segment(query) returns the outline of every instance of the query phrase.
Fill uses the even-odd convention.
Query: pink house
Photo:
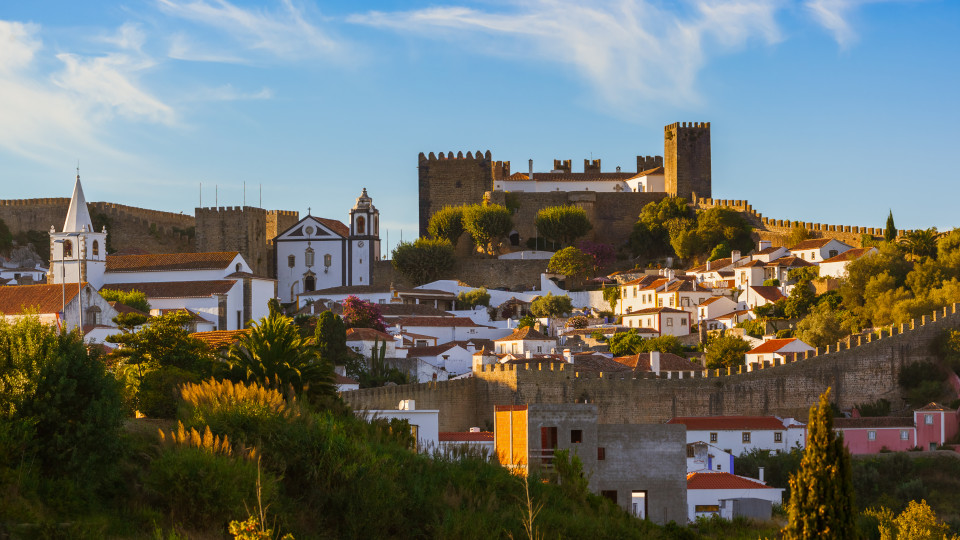
[[[875,454],[882,450],[895,451],[905,451],[915,448],[923,450],[934,450],[956,435],[960,426],[960,412],[943,407],[935,403],[931,403],[914,411],[913,417],[878,417],[840,418],[834,419],[834,429],[843,433],[845,444],[852,454]]]

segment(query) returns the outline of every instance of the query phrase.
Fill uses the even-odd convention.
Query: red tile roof
[[[349,227],[337,220],[333,219],[316,217],[317,216],[311,216],[312,218],[321,223],[335,233],[343,237],[349,236]]]
[[[399,320],[395,325],[405,327],[476,327],[480,326],[471,319],[467,317],[410,317]]]
[[[393,341],[393,336],[384,332],[369,328],[351,328],[346,330],[346,341],[372,341],[376,340],[385,341],[383,340]]]
[[[135,290],[142,292],[149,298],[183,298],[208,297],[217,294],[227,294],[237,282],[232,280],[211,280],[209,281],[182,281],[108,284],[103,287],[107,289],[124,291],[125,292]]]
[[[42,314],[57,313],[62,310],[64,301],[63,295],[65,291],[65,302],[69,303],[78,293],[78,286],[74,283],[64,287],[60,284],[20,285],[16,286],[0,287],[0,313],[12,315],[35,311]],[[82,285],[85,289],[87,283]]]
[[[709,262],[711,267],[710,271],[716,271],[720,269],[732,265],[732,259],[728,257],[714,260]],[[705,264],[695,267],[689,270],[689,272],[694,273],[701,273],[707,271],[705,262]]]
[[[133,272],[187,270],[226,269],[240,253],[238,251],[224,252],[185,253],[161,254],[127,255],[107,255],[106,260],[106,272]]]
[[[444,442],[493,442],[494,438],[493,432],[485,431],[478,432],[439,432],[439,441]]]
[[[809,239],[802,241],[798,244],[792,247],[788,248],[789,251],[801,250],[818,249],[824,246],[832,240],[831,238],[818,238],[814,239]]]
[[[786,297],[777,286],[751,286],[751,289],[763,298],[771,302],[775,302],[780,299]]]
[[[752,489],[778,489],[755,480],[742,477],[726,472],[695,472],[687,475],[687,490],[696,489],[708,490],[731,489],[739,490]]]
[[[613,359],[601,354],[575,354],[573,357],[573,367],[575,371],[604,372],[628,372],[633,371],[628,367]]]
[[[946,408],[935,402],[932,402],[916,410],[925,411],[950,411],[953,409]]]
[[[870,252],[876,251],[874,247],[868,247],[866,248],[856,248],[848,250],[834,257],[832,257],[821,262],[821,264],[851,261],[858,259]]]
[[[529,325],[516,329],[508,336],[493,341],[498,342],[521,340],[539,340],[544,341],[555,340],[541,333]]]
[[[359,385],[359,382],[351,378],[336,373],[334,374],[335,380],[335,384],[340,385],[348,384],[352,384]]]
[[[206,343],[211,349],[218,350],[226,349],[230,347],[236,342],[240,340],[243,336],[249,333],[249,329],[241,329],[237,330],[223,330],[191,333],[190,336]]]
[[[682,424],[686,426],[688,431],[705,431],[714,430],[718,431],[729,430],[739,431],[746,430],[782,430],[786,429],[782,421],[775,416],[711,416],[709,417],[674,417],[666,423],[671,424]]]
[[[791,343],[797,341],[797,338],[784,338],[782,339],[772,339],[765,342],[746,353],[747,354],[762,354],[778,352],[782,348]]]
[[[814,264],[795,256],[786,256],[770,261],[764,265],[768,267],[788,267],[793,268],[814,266]]]
[[[704,370],[702,366],[698,364],[672,353],[660,353],[660,370],[673,372],[686,371],[697,371]],[[614,358],[615,361],[633,369],[636,372],[651,372],[650,353],[641,353],[639,354]]]

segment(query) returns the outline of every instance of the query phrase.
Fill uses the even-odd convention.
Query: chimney
[[[563,356],[567,363],[573,363],[573,356],[571,350],[568,348],[563,350]]]
[[[405,400],[401,400],[399,403],[398,409],[401,410],[411,411],[415,410],[415,400],[411,399],[407,399]]]
[[[731,264],[734,264],[741,259],[741,254],[739,250],[732,250],[730,256],[731,260]]]
[[[472,354],[476,352],[476,348],[473,342],[468,342],[466,345],[466,351]]]
[[[471,427],[469,430],[470,433],[479,433],[481,432],[481,428],[479,427]]]
[[[532,351],[529,349],[528,348],[525,352],[525,358],[528,359],[532,359]]]
[[[771,241],[765,240],[760,240],[758,243],[758,250],[761,251],[765,249],[770,248],[772,245]]]
[[[765,480],[764,467],[758,467],[758,479],[760,483],[765,483]]]
[[[655,373],[656,375],[660,374],[660,351],[651,351],[649,354],[651,372]]]
[[[710,271],[711,269],[711,261],[708,260],[706,263],[706,271]]]
[[[529,168],[529,172],[528,176],[529,180],[533,180],[534,179],[533,166],[533,160],[529,158],[528,162]]]

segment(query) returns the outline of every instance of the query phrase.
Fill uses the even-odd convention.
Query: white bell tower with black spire
[[[367,192],[364,187],[361,194],[357,199],[356,204],[349,212],[350,234],[348,239],[349,273],[349,281],[346,285],[369,285],[371,279],[373,262],[380,260],[379,212],[372,203],[372,198],[368,196]]]
[[[88,282],[98,291],[103,285],[106,261],[106,228],[99,232],[95,232],[82,189],[78,167],[75,185],[63,228],[59,233],[51,225],[50,236],[50,269],[47,276],[47,283],[68,283]]]

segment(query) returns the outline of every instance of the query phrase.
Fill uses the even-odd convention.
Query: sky
[[[960,169],[954,164],[960,148],[960,3],[952,0],[637,0],[603,1],[539,0],[334,2],[318,0],[112,0],[4,2],[0,4],[0,198],[69,197],[78,162],[87,199],[192,214],[195,207],[253,205],[345,220],[363,186],[369,190],[392,245],[417,233],[417,157],[420,152],[491,150],[494,160],[512,161],[514,171],[549,170],[554,159],[571,159],[577,172],[584,158],[601,159],[604,171],[635,170],[637,155],[663,155],[663,126],[678,121],[711,122],[714,198],[746,199],[766,217],[881,228],[891,210],[899,228],[960,227],[956,206]]]

